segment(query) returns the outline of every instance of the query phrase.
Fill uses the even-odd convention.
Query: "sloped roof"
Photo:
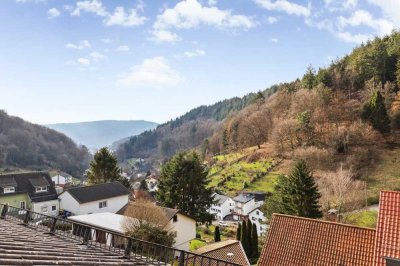
[[[0,187],[4,188],[5,187],[11,187],[9,186],[16,187],[17,185],[17,184],[14,178],[15,177],[9,176],[5,176],[1,178],[0,179]]]
[[[385,257],[400,259],[400,192],[394,191],[381,191],[380,196],[379,212],[378,216],[377,231],[375,243],[374,264],[376,266],[381,266],[385,265]]]
[[[106,183],[89,186],[71,188],[62,193],[67,192],[80,203],[86,203],[106,199],[124,195],[129,195],[130,191],[124,186],[118,182],[114,182],[110,183]]]
[[[254,198],[254,196],[250,194],[244,194],[242,193],[237,196],[233,198],[233,200],[239,202],[243,203],[247,203],[248,202]]]
[[[218,202],[217,203],[221,204],[221,205],[230,198],[227,196],[216,193],[214,193],[213,196],[214,196],[214,200]]]
[[[135,262],[125,259],[120,255],[93,247],[89,247],[73,241],[69,239],[51,235],[42,231],[31,228],[6,219],[0,219],[0,265],[135,265]]]
[[[259,266],[274,266],[287,265],[306,266],[323,265],[339,265],[348,266],[353,265],[364,266],[370,266],[373,262],[374,244],[376,231],[372,229],[318,220],[299,217],[278,214],[274,214],[271,222],[271,226],[259,260]]]
[[[51,178],[48,173],[44,172],[27,172],[25,173],[16,173],[4,174],[0,175],[0,183],[7,183],[15,181],[16,185],[15,189],[15,193],[8,193],[7,195],[17,194],[28,193],[29,196],[32,202],[40,202],[52,200],[56,200],[58,197],[54,184],[52,182]],[[40,181],[41,186],[48,186],[48,191],[41,192],[36,194],[35,184]],[[0,196],[5,194],[2,193],[4,192],[0,192]]]
[[[222,260],[226,260],[231,262],[245,266],[250,265],[246,255],[240,241],[234,240],[225,240],[227,241],[222,241],[207,245],[196,250],[195,252],[199,254],[206,255],[210,257]],[[229,253],[234,255],[228,256]]]

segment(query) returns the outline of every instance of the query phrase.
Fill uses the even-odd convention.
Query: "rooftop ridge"
[[[376,229],[375,228],[371,228],[359,226],[348,224],[341,223],[323,220],[316,219],[304,217],[297,216],[291,215],[274,213],[272,219],[274,219],[274,216],[288,217],[289,218],[301,220],[306,220],[317,223],[319,222],[323,223],[336,225],[346,227],[361,229],[372,231],[376,231]],[[271,223],[272,225],[272,221],[271,219]]]

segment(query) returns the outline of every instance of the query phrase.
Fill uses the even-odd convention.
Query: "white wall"
[[[178,213],[177,215],[178,217],[177,222],[173,222],[173,218],[169,223],[169,227],[170,227],[172,231],[176,231],[177,235],[175,239],[175,243],[174,247],[180,249],[182,249],[186,251],[189,251],[189,244],[190,240],[196,238],[196,224],[195,220],[184,215]]]
[[[249,219],[250,219],[252,223],[256,224],[257,228],[257,231],[259,236],[267,232],[267,226],[265,223],[261,223],[266,221],[266,217],[265,217],[263,212],[262,212],[258,209],[256,209],[249,214]],[[261,220],[262,222],[259,221]]]
[[[52,181],[57,185],[65,185],[67,182],[66,178],[60,175],[57,175],[52,177]]]
[[[32,211],[49,215],[58,215],[59,210],[60,208],[58,199],[54,200],[53,200],[42,202],[36,202],[38,203],[32,202]],[[43,209],[43,207],[47,207],[47,212],[42,211]],[[52,211],[52,206],[56,206],[56,210]]]
[[[221,220],[226,216],[232,213],[231,210],[232,209],[233,211],[235,207],[235,203],[232,199],[228,198],[223,204],[219,204],[219,202],[216,203],[218,204],[213,204],[208,211],[210,214],[214,214],[217,220]]]
[[[58,197],[61,199],[61,209],[71,212],[75,215],[79,215],[93,213],[97,213],[108,212],[115,213],[117,212],[128,203],[129,199],[129,195],[125,195],[106,199],[87,203],[79,204],[71,195],[67,190]],[[107,207],[103,208],[99,208],[99,202],[103,201],[107,201]]]

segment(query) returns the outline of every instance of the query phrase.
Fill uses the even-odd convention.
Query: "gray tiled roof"
[[[15,180],[12,176],[6,176],[2,178],[0,178],[0,187],[4,188],[5,187],[11,187],[9,186],[16,187],[17,185],[17,184]]]
[[[69,189],[63,193],[69,192],[73,198],[74,197],[79,203],[84,203],[101,200],[124,195],[129,195],[130,191],[119,182],[115,182],[111,183],[107,183],[89,186],[79,187]]]
[[[0,219],[0,265],[140,265],[126,259],[116,254],[93,247],[89,247],[60,237],[47,234],[39,230],[30,228],[8,220]]]
[[[11,193],[6,195],[28,193],[29,196],[32,202],[41,202],[45,201],[54,200],[58,198],[57,193],[54,186],[48,173],[44,172],[27,172],[25,173],[16,173],[4,174],[0,175],[0,184],[4,183],[8,183],[13,180],[14,180],[16,184],[15,189],[15,193]],[[33,184],[42,184],[38,186],[48,186],[48,191],[37,193]],[[3,190],[0,190],[0,196],[4,195]]]
[[[212,194],[214,195],[214,199],[217,203],[222,204],[230,198],[224,195],[221,195],[217,193]]]
[[[254,196],[247,194],[240,194],[234,198],[232,199],[235,201],[243,203],[246,203],[254,198]]]

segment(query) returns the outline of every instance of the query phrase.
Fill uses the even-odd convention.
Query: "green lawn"
[[[189,247],[190,251],[194,251],[208,244],[203,240],[195,239],[194,239],[190,241],[190,245]]]
[[[377,219],[378,213],[377,211],[369,211],[365,210],[363,211],[355,212],[344,216],[343,222],[350,224],[359,226],[372,228],[376,228]]]

